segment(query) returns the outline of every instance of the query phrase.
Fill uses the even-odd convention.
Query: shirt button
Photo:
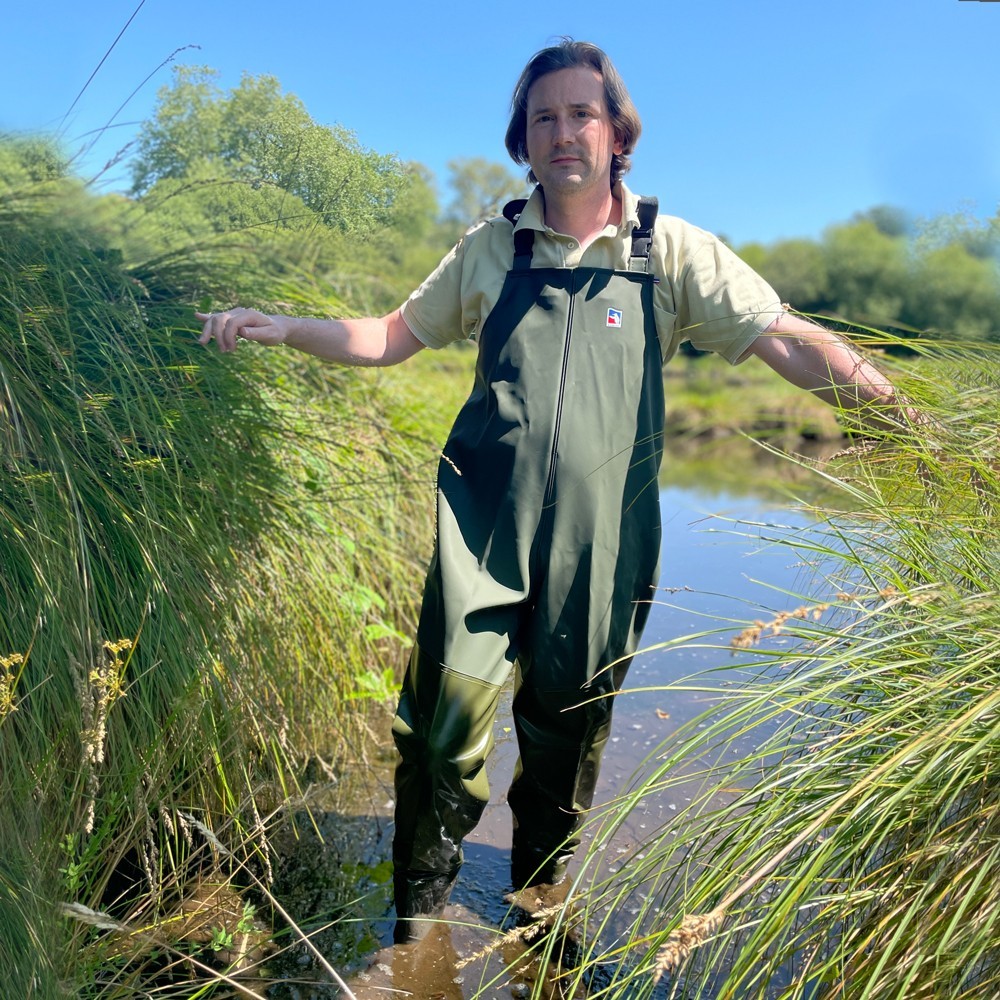
[[[576,247],[576,243],[572,241],[569,241],[567,245],[569,249],[575,249]]]

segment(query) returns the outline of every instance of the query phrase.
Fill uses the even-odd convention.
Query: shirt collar
[[[540,186],[536,185],[520,214],[518,219],[514,226],[514,232],[524,229],[531,229],[543,232],[547,229],[543,216],[544,210],[544,200]]]
[[[544,199],[540,186],[535,186],[513,230],[531,229],[545,233],[549,228],[544,221]],[[622,220],[618,231],[626,233],[638,226],[638,197],[620,180],[614,192],[620,197],[622,206]]]
[[[623,182],[618,181],[617,189],[622,205],[622,222],[621,227],[623,231],[628,231],[639,226],[638,208],[639,196],[633,193]]]

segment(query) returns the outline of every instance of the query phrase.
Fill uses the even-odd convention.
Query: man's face
[[[528,92],[526,141],[529,163],[536,178],[547,192],[567,194],[589,191],[598,185],[609,186],[612,154],[621,154],[621,144],[615,137],[606,104],[602,76],[592,68],[579,66],[551,72],[537,79]]]

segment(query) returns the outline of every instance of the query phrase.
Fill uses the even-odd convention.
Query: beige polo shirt
[[[714,236],[675,217],[659,215],[656,222],[649,269],[660,279],[653,289],[656,320],[664,363],[686,339],[699,350],[714,351],[735,365],[756,338],[783,310],[778,296],[768,284]],[[514,256],[510,223],[500,216],[472,228],[404,304],[401,315],[416,337],[428,347],[437,348],[478,334],[497,301]],[[546,226],[543,216],[544,206],[541,190],[536,187],[515,227],[536,229],[532,267],[592,267],[627,270],[632,231],[638,224],[637,197],[621,183],[622,221],[619,226],[610,225],[582,252],[577,241]]]

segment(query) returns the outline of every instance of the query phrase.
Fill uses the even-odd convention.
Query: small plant
[[[84,881],[85,863],[78,857],[79,836],[76,832],[65,836],[60,846],[62,854],[66,860],[65,866],[58,869],[63,876],[65,891],[69,898],[74,899],[77,895]]]
[[[254,930],[254,921],[256,914],[256,906],[248,900],[244,901],[242,914],[237,924],[236,932],[242,934],[249,933]]]
[[[395,677],[395,671],[390,667],[386,667],[380,672],[373,670],[366,670],[357,676],[355,691],[349,696],[355,699],[369,699],[381,702],[388,701],[398,696],[400,686]]]
[[[211,928],[211,938],[209,945],[212,951],[217,952],[231,948],[233,944],[234,936],[233,932],[229,931],[223,926]]]

